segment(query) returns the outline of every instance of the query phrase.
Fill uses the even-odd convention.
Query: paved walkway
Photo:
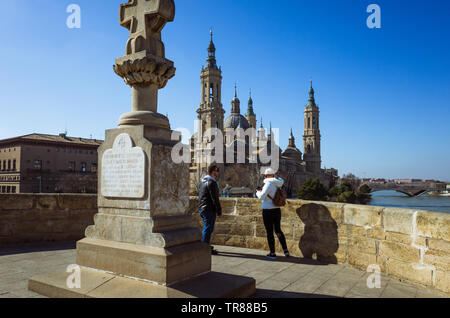
[[[369,274],[363,271],[340,265],[328,265],[293,257],[289,258],[280,257],[275,261],[269,260],[264,256],[268,253],[263,251],[232,247],[218,246],[220,254],[212,258],[212,271],[248,276],[256,278],[257,291],[254,297],[261,298],[315,298],[319,297],[378,298],[422,298],[449,297],[449,295],[415,285],[402,283],[382,275],[380,289],[369,289],[366,282]],[[33,245],[28,245],[4,248],[0,248],[0,298],[32,298],[41,296],[27,290],[28,279],[36,274],[61,270],[65,270],[68,265],[75,263],[75,243],[62,244]]]

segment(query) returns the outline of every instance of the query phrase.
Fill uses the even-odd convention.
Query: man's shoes
[[[290,256],[290,254],[288,250],[285,250],[284,253],[286,258],[289,258]]]
[[[211,246],[211,254],[214,255],[218,255],[219,254],[217,250],[213,249],[215,248]]]
[[[267,256],[269,259],[274,260],[276,259],[276,254],[274,253],[269,253]]]

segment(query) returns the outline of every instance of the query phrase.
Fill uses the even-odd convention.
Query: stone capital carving
[[[169,79],[175,76],[175,72],[176,70],[172,62],[158,58],[154,56],[147,54],[141,57],[136,56],[137,54],[129,59],[118,59],[113,67],[116,74],[123,78],[126,84],[132,87],[135,86],[143,86],[154,85],[161,89],[165,87]]]

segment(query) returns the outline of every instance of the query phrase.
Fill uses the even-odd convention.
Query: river
[[[450,197],[422,195],[423,196],[415,197],[411,198],[404,194],[393,191],[378,191],[373,193],[372,194],[372,200],[369,205],[412,209],[432,211],[444,213],[450,213]]]

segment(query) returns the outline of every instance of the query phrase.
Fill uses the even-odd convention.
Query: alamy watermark
[[[80,29],[81,27],[81,9],[79,5],[75,4],[71,4],[67,7],[66,12],[71,14],[67,17],[66,24],[69,29]]]
[[[375,28],[380,29],[381,27],[381,9],[379,5],[375,4],[370,4],[367,8],[367,13],[371,13],[371,14],[367,19],[367,26],[370,30]]]
[[[66,272],[70,274],[66,280],[66,284],[67,288],[72,289],[80,289],[81,287],[81,267],[75,264],[72,264],[67,267]]]
[[[174,163],[178,164],[182,163],[193,164],[205,163],[232,164],[238,164],[242,163],[257,164],[264,166],[263,170],[270,166],[276,173],[279,169],[280,156],[279,145],[279,128],[273,128],[270,134],[271,138],[267,140],[266,136],[258,136],[258,131],[253,128],[244,129],[240,128],[235,129],[229,128],[223,132],[218,128],[211,128],[205,129],[199,137],[198,133],[193,136],[193,146],[188,141],[192,140],[192,136],[189,130],[185,128],[176,128],[172,134],[172,140],[179,141],[172,149],[171,158]],[[194,155],[192,156],[191,150],[194,150]]]
[[[367,287],[370,289],[376,289],[374,288],[380,289],[381,287],[381,269],[379,265],[373,264],[368,266],[367,271],[367,272],[372,274],[368,276],[367,281]]]

